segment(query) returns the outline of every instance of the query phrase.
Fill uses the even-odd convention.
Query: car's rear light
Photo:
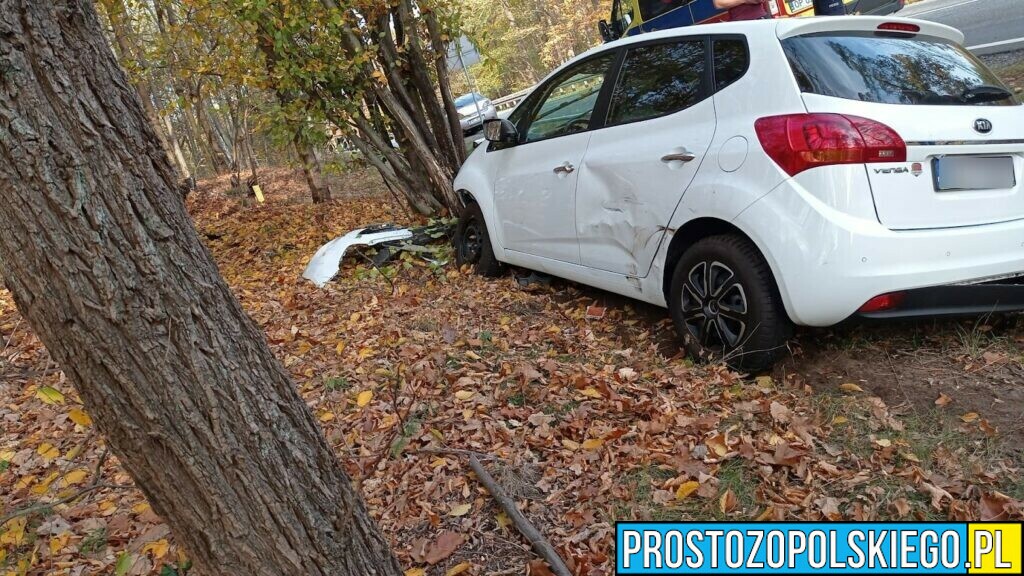
[[[915,24],[900,22],[888,22],[880,24],[877,28],[877,30],[884,31],[911,33],[917,34],[916,33],[920,32],[920,26]]]
[[[760,118],[755,123],[755,129],[761,144],[768,155],[787,173],[792,176],[811,168],[830,165],[906,161],[906,145],[902,138],[891,128],[881,123],[857,116],[826,113],[784,115]]]
[[[906,292],[892,292],[873,297],[857,310],[860,313],[871,313],[884,311],[898,308],[903,302],[906,296]]]

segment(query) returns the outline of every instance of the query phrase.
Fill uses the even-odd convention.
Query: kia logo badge
[[[986,119],[981,118],[974,121],[974,129],[979,133],[983,134],[987,134],[991,132],[993,128],[992,123]]]

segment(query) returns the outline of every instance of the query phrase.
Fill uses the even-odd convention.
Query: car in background
[[[461,128],[464,133],[469,133],[482,127],[484,121],[498,117],[496,108],[490,100],[476,92],[466,94],[456,98],[454,102],[458,112]]]
[[[613,0],[610,20],[601,22],[599,26],[602,37],[605,41],[612,41],[621,37],[678,27],[728,21],[729,12],[715,8],[712,0]],[[902,9],[906,0],[844,0],[846,12],[852,15],[887,15]],[[780,18],[814,16],[813,0],[765,0],[766,8],[773,18]]]
[[[963,33],[938,23],[898,18],[849,16],[746,21],[677,28],[626,38],[600,46],[564,64],[543,82],[505,119],[485,122],[486,145],[479,146],[464,163],[453,185],[464,204],[455,237],[456,260],[484,275],[497,275],[505,264],[536,270],[667,308],[688,351],[693,357],[722,359],[739,369],[757,372],[784,354],[793,324],[825,328],[851,317],[890,318],[1002,312],[1024,309],[1024,106],[983,63],[963,47]]]

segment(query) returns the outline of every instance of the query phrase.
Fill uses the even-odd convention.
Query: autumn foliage
[[[989,443],[984,415],[961,415],[951,437],[926,447],[900,412],[851,381],[826,394],[810,390],[798,377],[743,378],[721,366],[694,366],[680,354],[661,311],[560,281],[536,291],[521,290],[510,277],[490,281],[409,253],[378,270],[357,256],[347,259],[338,278],[321,291],[299,276],[309,257],[322,242],[367,223],[393,220],[394,207],[374,174],[347,175],[349,194],[327,204],[308,205],[299,175],[279,170],[266,175],[269,196],[265,206],[225,194],[229,177],[203,183],[190,200],[190,212],[230,285],[292,375],[342,463],[356,481],[409,574],[480,574],[546,572],[469,470],[462,450],[489,455],[484,463],[580,575],[612,573],[614,522],[619,519],[1022,519],[1024,506],[1006,482],[1019,474],[1020,461],[977,448]],[[0,296],[0,516],[43,504],[35,513],[17,516],[0,526],[0,574],[184,574],[189,560],[113,458],[108,456],[76,394],[18,315],[6,291]]]

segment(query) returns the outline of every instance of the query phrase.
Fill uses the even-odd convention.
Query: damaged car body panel
[[[390,225],[378,225],[354,230],[340,237],[334,239],[319,248],[303,272],[302,277],[311,281],[319,287],[325,286],[339,271],[341,261],[348,249],[354,246],[370,246],[412,238],[413,232],[405,228],[400,228]]]

